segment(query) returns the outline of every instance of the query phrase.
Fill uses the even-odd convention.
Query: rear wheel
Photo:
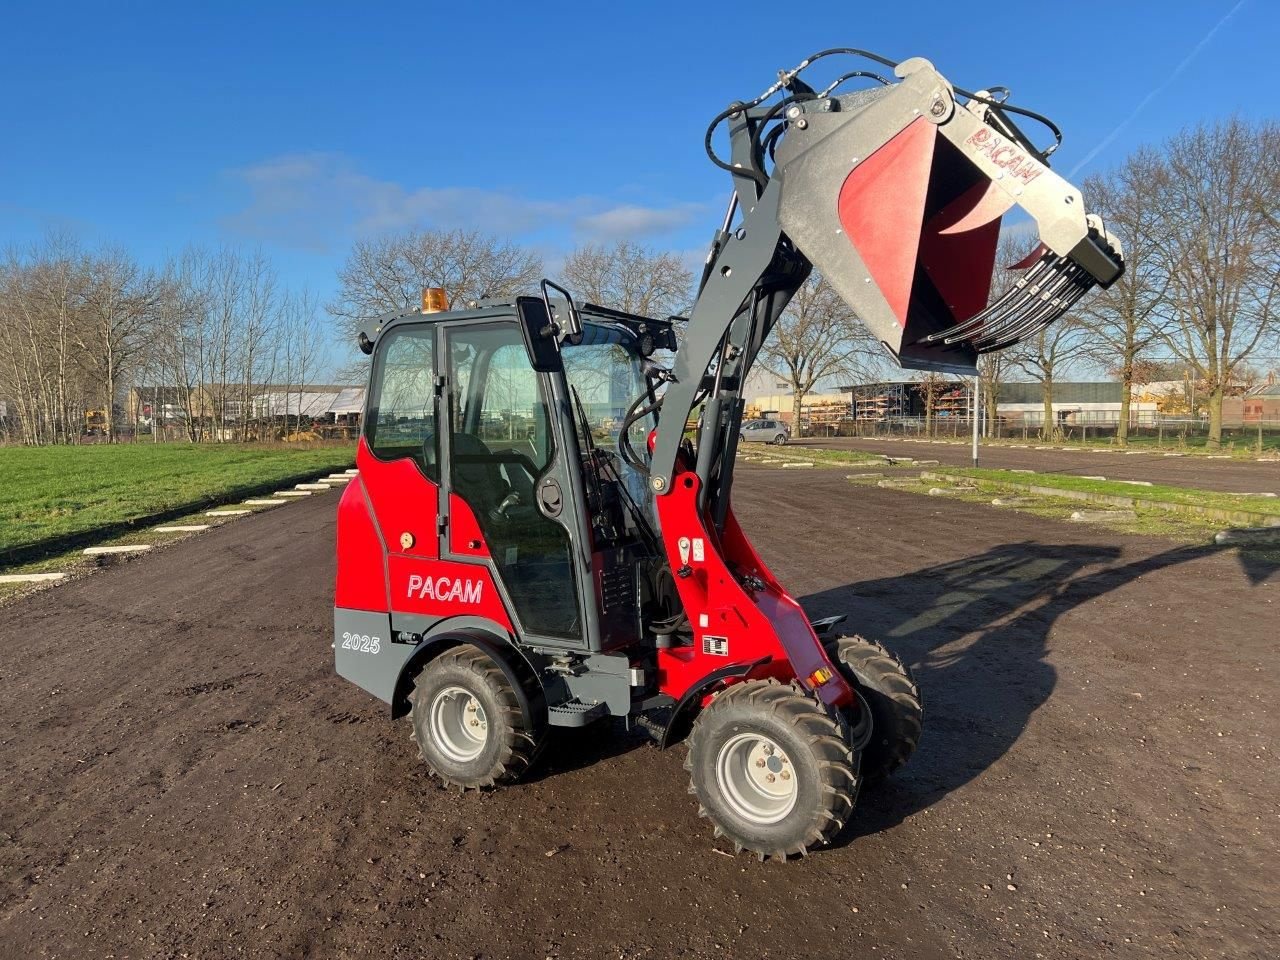
[[[531,765],[542,744],[546,731],[536,722],[526,723],[517,694],[503,670],[484,652],[470,643],[451,648],[429,663],[419,675],[411,695],[413,738],[432,773],[446,783],[466,787],[490,787],[518,779]]]
[[[773,441],[774,445],[784,445],[787,441],[787,437],[784,433],[779,433],[774,437]]]
[[[689,739],[686,767],[700,805],[699,814],[713,821],[716,836],[729,838],[737,851],[750,850],[763,860],[770,856],[782,859],[829,841],[845,824],[853,812],[859,781],[858,758],[838,725],[819,704],[797,687],[770,680],[736,683],[717,696],[697,718]]]
[[[868,781],[882,780],[904,765],[916,750],[922,733],[923,707],[921,692],[908,667],[894,654],[882,645],[858,636],[838,638],[835,645],[835,658],[846,678],[855,685],[871,715],[872,725],[870,736],[862,750],[862,771]]]

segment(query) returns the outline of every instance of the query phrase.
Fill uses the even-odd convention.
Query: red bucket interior
[[[846,234],[902,326],[904,345],[967,320],[987,306],[1002,217],[1013,202],[924,118],[918,118],[856,167],[845,180],[838,195],[838,216]]]

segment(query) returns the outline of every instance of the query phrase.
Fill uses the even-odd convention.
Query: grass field
[[[129,525],[163,515],[174,515],[249,495],[274,485],[353,465],[353,444],[286,447],[242,445],[140,444],[56,447],[0,447],[0,567],[10,557],[46,546],[53,551],[80,537],[117,532]]]

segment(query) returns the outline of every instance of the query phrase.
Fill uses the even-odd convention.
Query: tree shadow
[[[1020,737],[1032,714],[1051,697],[1058,675],[1046,658],[1048,636],[1058,617],[1143,575],[1219,553],[1228,547],[1180,546],[1127,563],[1119,563],[1120,548],[1107,545],[1058,545],[1026,541],[995,546],[980,555],[923,569],[907,575],[854,583],[800,598],[811,617],[851,612],[849,629],[885,642],[911,666],[925,696],[926,722],[921,747],[912,764],[897,777],[868,788],[859,799],[859,813],[839,843],[886,828],[927,807],[981,774],[1005,754]],[[1241,571],[1254,584],[1271,577],[1280,567],[1276,553],[1240,550]]]

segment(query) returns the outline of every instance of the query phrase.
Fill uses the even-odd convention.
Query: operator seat
[[[503,475],[500,461],[494,458],[493,453],[483,441],[470,433],[456,433],[452,435],[453,479],[454,491],[466,500],[478,517],[486,516],[500,504],[512,488]]]

